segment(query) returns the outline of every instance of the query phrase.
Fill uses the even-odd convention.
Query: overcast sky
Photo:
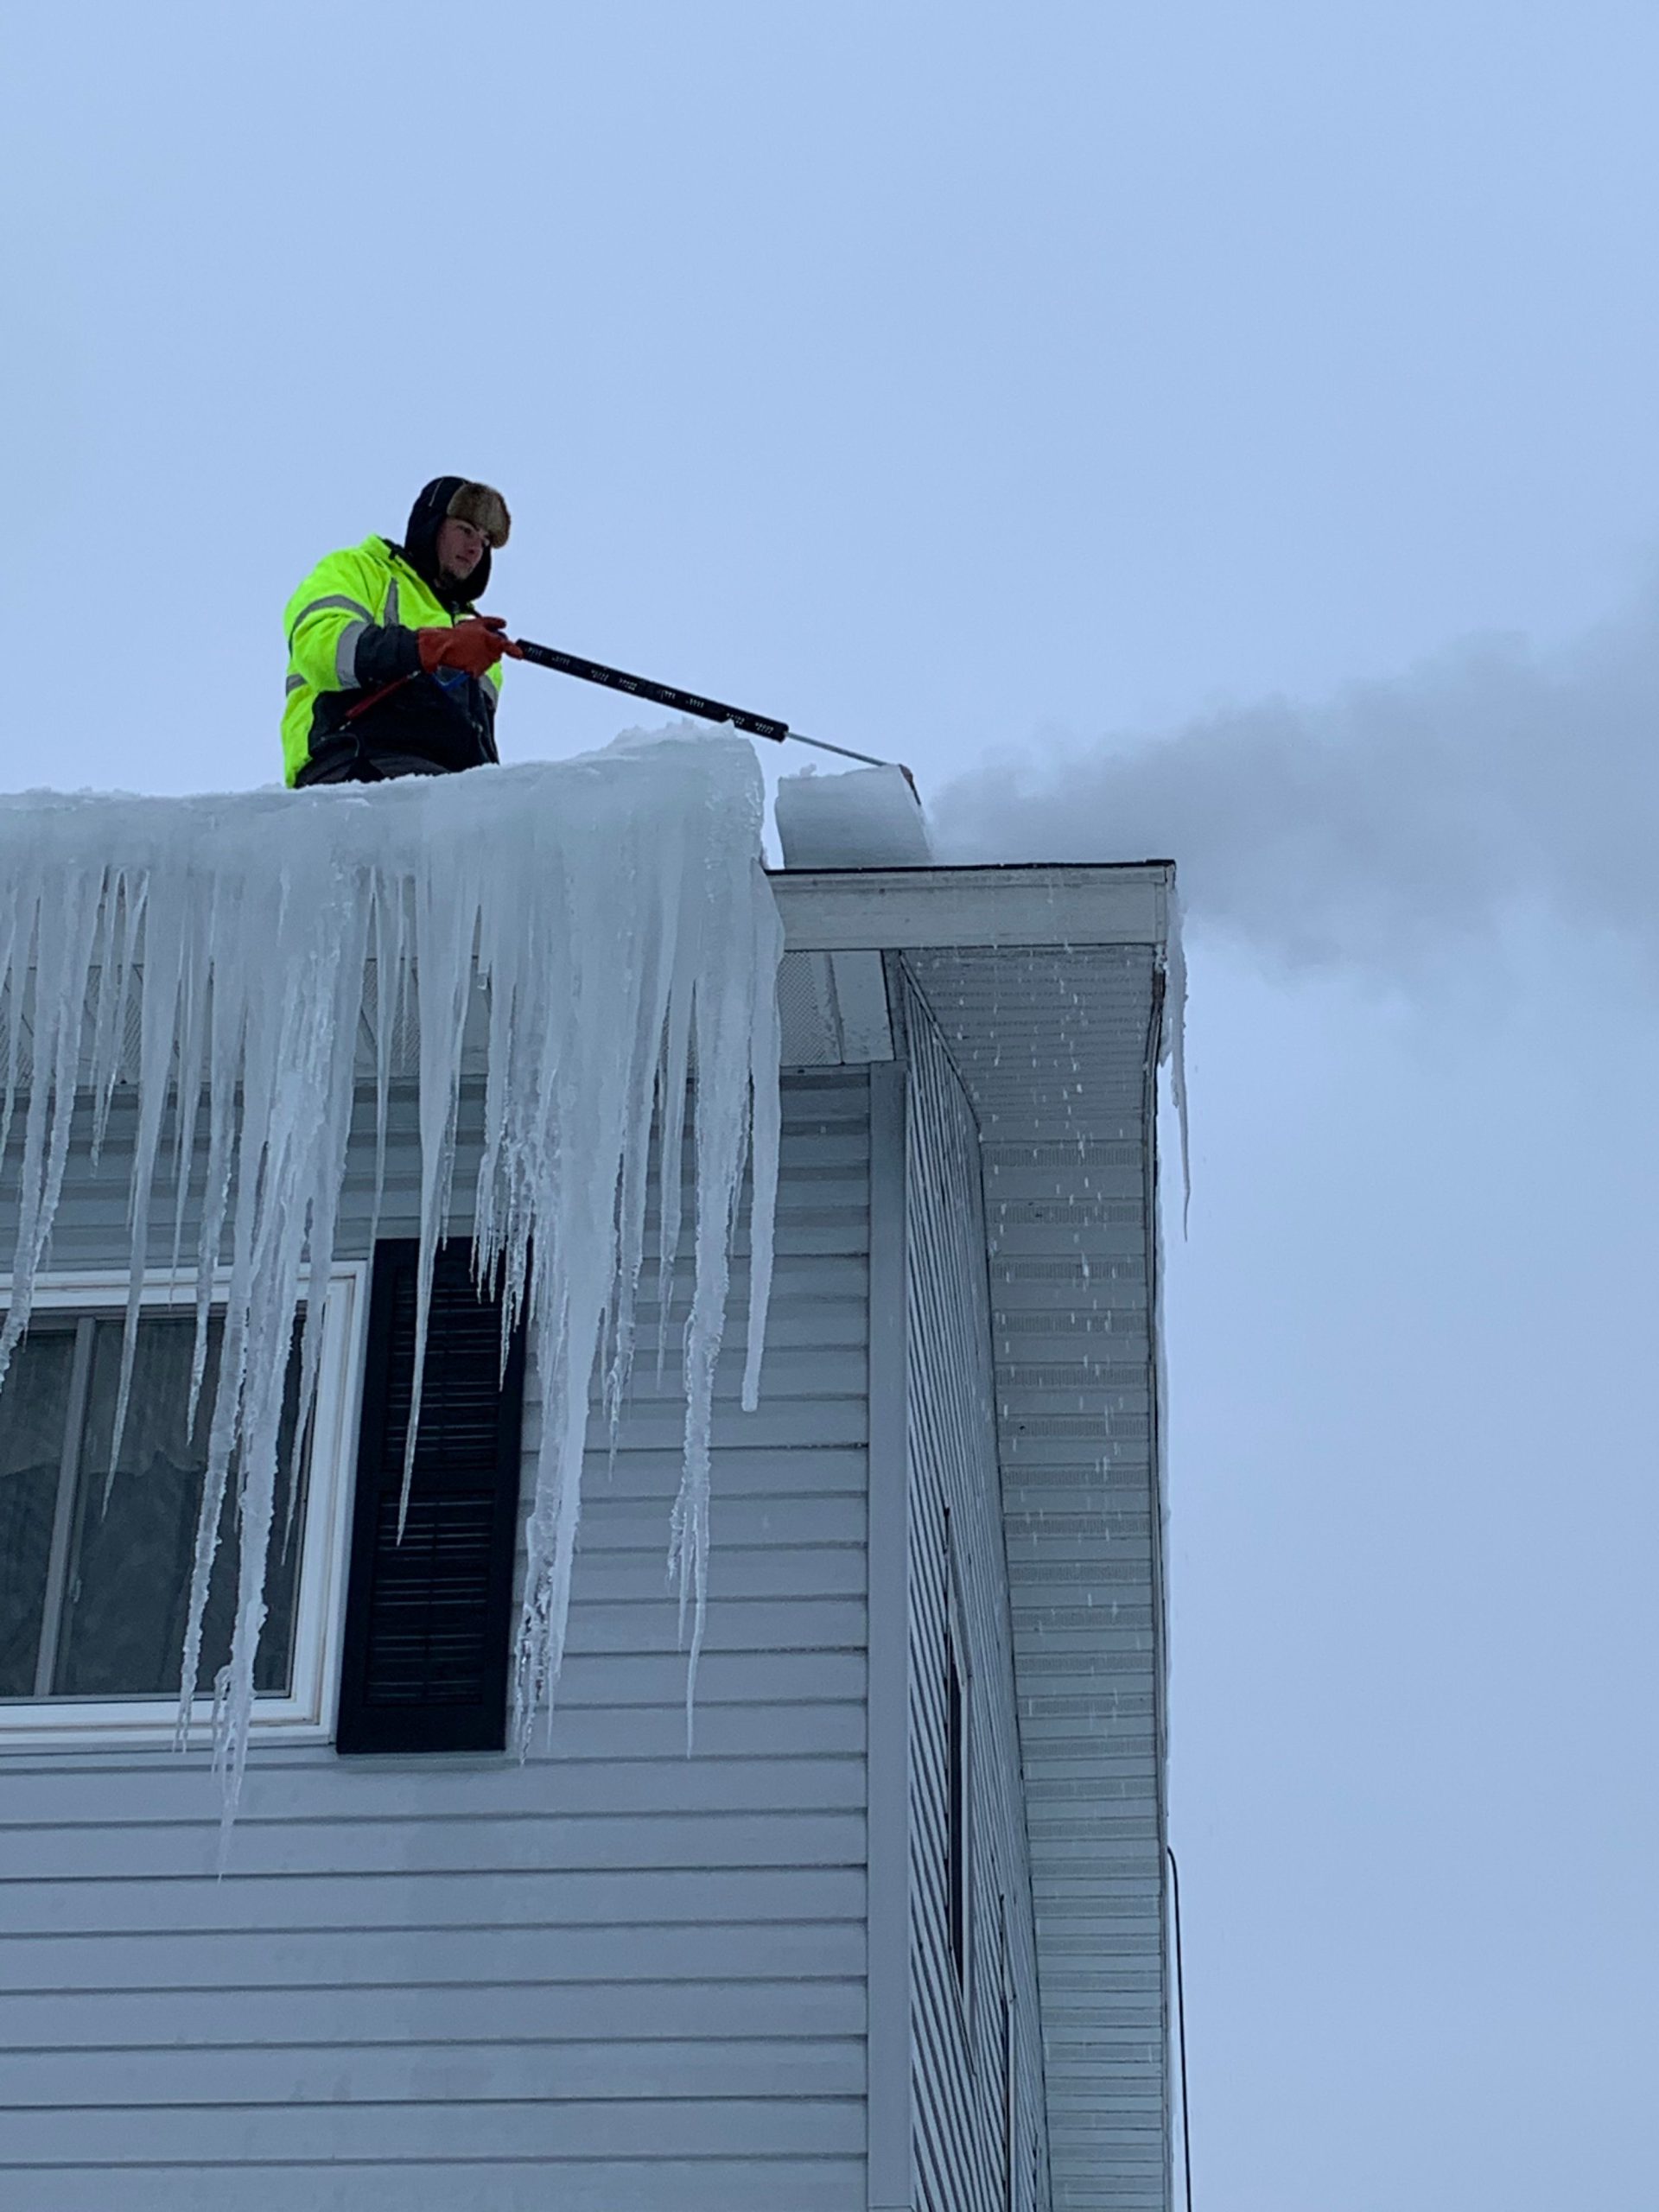
[[[1170,1254],[1175,1834],[1185,1875],[1196,2201],[1211,2212],[1551,2212],[1656,2202],[1655,1359],[1659,584],[1655,109],[1659,17],[1649,0],[1224,0],[539,4],[12,4],[0,16],[8,133],[0,421],[11,517],[0,536],[9,786],[246,787],[276,777],[284,600],[318,554],[402,522],[423,479],[454,468],[500,484],[516,516],[492,601],[522,632],[709,690],[916,767],[953,853],[1178,859],[1190,911],[1195,1193],[1191,1243]],[[578,751],[626,720],[605,696],[513,670],[501,727],[509,760]]]

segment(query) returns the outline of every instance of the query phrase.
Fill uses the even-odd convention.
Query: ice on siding
[[[826,774],[811,770],[779,779],[774,814],[786,867],[797,869],[926,866],[933,857],[926,823],[915,791],[900,767],[881,766]]]
[[[100,1141],[118,1083],[137,1083],[127,1370],[157,1179],[173,1179],[205,1140],[206,1179],[194,1252],[200,1381],[210,1300],[222,1298],[225,1325],[183,1662],[181,1732],[186,1730],[224,1488],[234,1484],[241,1563],[232,1653],[217,1704],[227,1834],[247,1754],[289,1345],[302,1308],[302,1387],[308,1405],[316,1371],[319,1298],[334,1255],[363,1014],[375,1029],[381,1157],[394,1022],[417,1020],[423,1344],[432,1262],[450,1206],[464,1039],[481,1037],[486,1081],[475,1246],[481,1273],[504,1268],[509,1315],[524,1311],[545,1401],[515,1662],[514,1727],[521,1752],[561,1674],[590,1386],[597,1360],[613,1409],[626,1382],[645,1248],[647,1155],[654,1114],[660,1126],[662,1271],[671,1268],[687,1198],[694,1212],[683,1476],[669,1538],[688,1660],[688,1729],[707,1596],[711,1405],[745,1167],[753,1167],[746,1406],[754,1404],[768,1293],[779,1136],[776,976],[782,932],[761,864],[762,781],[747,741],[687,727],[575,760],[385,785],[177,800],[34,793],[0,800],[0,1158],[10,1139],[20,1212],[0,1375],[29,1322],[36,1276],[48,1261],[78,1095]],[[681,1190],[688,1074],[696,1068],[692,1192]]]

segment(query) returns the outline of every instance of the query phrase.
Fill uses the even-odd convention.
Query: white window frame
[[[338,1687],[349,1529],[366,1337],[369,1270],[367,1262],[340,1262],[329,1272],[325,1293],[305,1518],[296,1588],[291,1683],[287,1695],[257,1697],[251,1722],[256,1737],[301,1743],[332,1741]],[[171,1747],[180,1711],[177,1697],[110,1700],[0,1700],[0,1751],[99,1746]],[[34,1311],[110,1316],[124,1311],[130,1278],[124,1270],[54,1271],[36,1281]],[[196,1290],[194,1272],[146,1270],[139,1294],[142,1310],[194,1309]],[[192,1741],[209,1740],[213,1708],[211,1697],[197,1696],[192,1702]],[[229,1274],[221,1270],[213,1279],[213,1303],[223,1306]],[[0,1301],[10,1296],[10,1281],[0,1276]]]

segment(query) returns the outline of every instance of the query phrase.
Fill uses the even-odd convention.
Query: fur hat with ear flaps
[[[500,549],[509,541],[511,514],[501,494],[491,486],[469,480],[461,484],[448,503],[448,518],[472,524],[485,537],[491,549]]]
[[[457,606],[477,601],[487,588],[491,568],[491,550],[505,544],[512,527],[509,511],[500,493],[489,486],[454,475],[435,479],[422,490],[411,511],[402,549],[413,569],[437,590],[440,597]],[[486,549],[461,588],[449,587],[443,582],[437,561],[436,541],[444,519],[465,521],[479,530],[486,540]]]

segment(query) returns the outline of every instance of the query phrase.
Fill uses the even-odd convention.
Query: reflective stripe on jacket
[[[444,700],[432,678],[422,676],[410,643],[385,633],[453,626],[457,617],[390,543],[378,536],[325,556],[295,591],[284,613],[289,661],[282,728],[286,782],[296,785],[315,750],[341,730],[348,708],[359,702],[340,696],[359,692],[365,701],[402,673],[415,685],[432,688],[435,717],[447,721]],[[502,677],[499,664],[483,680],[482,702],[491,719]],[[365,708],[361,721],[366,734],[373,709]],[[363,670],[359,647],[372,665]]]

